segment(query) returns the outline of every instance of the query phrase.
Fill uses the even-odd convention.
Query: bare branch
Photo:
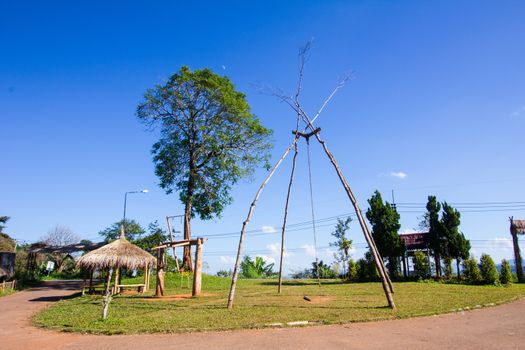
[[[311,121],[311,123],[315,122],[315,121],[324,109],[335,95],[339,89],[340,89],[345,86],[346,82],[351,79],[351,75],[350,73],[346,73],[339,81],[336,87],[324,102],[314,117]]]
[[[299,102],[299,98],[302,88],[302,84],[304,73],[304,68],[305,64],[309,59],[310,55],[310,51],[312,44],[313,38],[305,43],[305,45],[299,48],[298,59],[299,57],[299,74],[296,94],[295,97],[295,101],[297,105]]]

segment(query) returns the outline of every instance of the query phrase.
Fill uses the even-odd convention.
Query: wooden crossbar
[[[205,238],[197,238],[197,239],[185,240],[170,242],[165,242],[158,246],[151,248],[151,250],[155,250],[162,249],[170,247],[174,247],[189,246],[187,245],[193,246],[198,244],[199,239],[204,240],[208,240]]]

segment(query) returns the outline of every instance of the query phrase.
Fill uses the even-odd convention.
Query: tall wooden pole
[[[296,99],[295,107],[291,105],[289,105],[301,115],[303,120],[307,125],[306,130],[311,129],[311,135],[314,135],[324,148],[325,152],[331,161],[344,187],[346,192],[354,207],[365,237],[376,262],[376,265],[382,277],[383,287],[385,287],[384,282],[386,278],[386,287],[388,288],[387,299],[389,300],[389,304],[393,309],[393,299],[390,301],[393,290],[392,283],[384,265],[384,263],[381,257],[366,223],[358,206],[357,201],[353,193],[332,153],[328,149],[324,141],[320,137],[318,131],[321,129],[316,129],[313,124],[321,112],[337,91],[340,88],[344,85],[344,81],[343,84],[339,84],[325,102],[314,118],[310,119],[306,113],[302,108]]]
[[[279,274],[278,289],[278,293],[281,293],[282,285],[283,262],[285,241],[285,233],[287,221],[289,201],[291,193],[292,184],[293,182],[296,164],[296,160],[298,153],[298,148],[297,143],[294,146],[295,150],[293,159],[292,163],[292,167],[291,174],[288,187],[286,201],[285,206],[283,223],[282,228],[281,246],[280,257]]]
[[[355,197],[341,170],[332,153],[328,149],[324,141],[320,138],[319,133],[320,129],[314,127],[313,123],[320,113],[328,101],[332,98],[334,94],[341,86],[339,84],[334,91],[325,102],[323,106],[312,120],[311,120],[298,103],[296,103],[296,111],[300,114],[307,125],[306,130],[310,128],[311,132],[309,135],[314,135],[324,148],[325,152],[331,161],[344,187],[346,192],[354,207],[364,234],[376,262],[376,265],[379,270],[382,280],[386,280],[388,289],[390,293],[394,293],[392,283],[384,265],[384,263],[381,257],[366,223],[363,218]],[[389,304],[393,304],[393,301],[389,301]]]
[[[281,164],[293,147],[294,147],[298,140],[299,139],[295,138],[285,151],[279,160],[274,166],[261,185],[256,193],[255,197],[253,201],[250,206],[246,220],[243,223],[242,229],[240,235],[238,249],[234,271],[232,277],[232,281],[228,299],[227,307],[232,309],[233,305],[233,301],[235,293],[236,284],[238,277],[243,244],[246,228],[250,220],[258,200],[262,191],[273,175],[277,169]]]
[[[156,287],[156,291],[155,296],[159,297],[164,295],[164,262],[165,248],[161,248],[157,250],[157,270]]]
[[[386,270],[382,259],[376,247],[362,214],[356,199],[341,170],[334,156],[328,149],[324,141],[319,136],[317,132],[315,135],[319,143],[322,145],[325,152],[333,165],[344,188],[350,200],[353,205],[361,227],[374,258],[377,267],[380,273],[383,287],[389,305],[392,309],[395,308],[395,304],[392,295],[393,290],[391,282]]]
[[[518,282],[522,283],[525,282],[525,279],[523,273],[522,261],[520,251],[517,231],[514,226],[513,221],[513,217],[511,217],[510,220],[510,229],[513,241],[513,244],[515,260],[516,274],[517,274]]]
[[[193,283],[192,296],[198,296],[201,294],[202,282],[202,253],[203,239],[198,237],[197,242],[195,257],[195,261],[194,276]]]

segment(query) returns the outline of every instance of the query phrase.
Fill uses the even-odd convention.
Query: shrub
[[[375,281],[379,279],[379,273],[377,270],[372,254],[368,250],[365,254],[364,258],[359,259],[357,262],[357,279],[360,281]]]
[[[480,260],[480,270],[483,283],[488,284],[497,284],[499,281],[498,271],[497,270],[493,260],[488,254],[482,254]]]
[[[352,259],[349,259],[348,266],[348,280],[352,281],[356,280],[358,276],[357,271],[357,266],[356,262]]]
[[[511,283],[513,280],[511,269],[509,262],[505,259],[503,259],[500,273],[499,278],[500,283],[505,285]]]
[[[463,262],[464,276],[467,282],[474,284],[480,283],[482,279],[478,265],[476,260],[472,255],[470,258],[464,261]]]
[[[418,251],[414,253],[413,261],[414,265],[414,273],[416,277],[423,279],[429,278],[430,276],[430,268],[427,257],[422,251]]]

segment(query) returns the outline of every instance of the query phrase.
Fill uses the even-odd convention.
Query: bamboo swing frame
[[[395,304],[393,298],[393,286],[384,264],[383,260],[378,250],[371,233],[365,221],[355,196],[339,165],[323,139],[319,136],[320,128],[316,128],[313,124],[340,88],[344,86],[349,77],[345,77],[336,87],[324,102],[319,110],[313,118],[310,118],[300,105],[299,98],[301,92],[304,66],[309,48],[309,42],[307,45],[300,50],[299,55],[300,62],[299,67],[299,77],[296,95],[294,99],[290,97],[281,95],[277,95],[282,101],[287,103],[297,114],[297,129],[292,132],[296,135],[293,140],[273,167],[257,191],[248,211],[247,217],[243,223],[239,239],[238,249],[233,273],[231,286],[228,299],[227,308],[232,309],[234,300],[236,285],[239,273],[241,258],[246,230],[261,194],[266,185],[292,149],[295,149],[285,205],[284,215],[281,238],[281,251],[279,273],[278,291],[280,294],[282,287],[282,282],[283,262],[285,235],[288,213],[288,208],[291,191],[296,165],[296,160],[298,152],[298,140],[304,136],[307,140],[312,136],[319,142],[334,168],[341,183],[349,199],[353,206],[363,233],[373,257],[381,278],[382,285],[389,307],[395,309]],[[300,133],[299,126],[301,121],[305,123],[306,127]]]

